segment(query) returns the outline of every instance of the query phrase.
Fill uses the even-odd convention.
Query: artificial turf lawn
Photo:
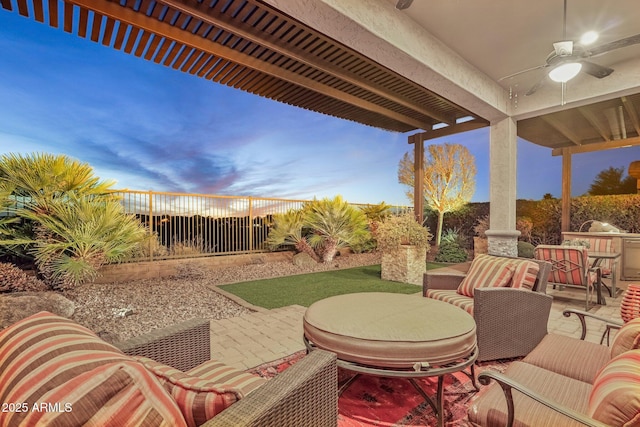
[[[220,286],[221,289],[237,296],[254,305],[269,309],[277,308],[296,304],[307,307],[314,302],[331,296],[359,292],[388,292],[409,294],[421,292],[422,288],[415,285],[384,280],[381,279],[381,265],[376,265],[367,266],[341,270],[305,274],[224,285]],[[427,266],[428,269],[441,267],[433,264]]]

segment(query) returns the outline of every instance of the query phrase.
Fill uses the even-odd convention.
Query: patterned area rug
[[[389,378],[361,375],[351,383],[339,398],[339,414],[338,423],[339,427],[402,426],[436,426],[436,418],[431,407],[415,389],[408,380],[400,378]],[[462,372],[444,376],[444,392],[445,426],[470,426],[467,420],[467,409],[469,401],[475,393],[471,380]],[[266,378],[272,378],[305,356],[304,351],[280,360],[256,367],[250,371]],[[504,372],[512,359],[480,363],[476,365],[476,374],[488,369]],[[429,396],[436,396],[437,378],[423,378],[416,381]],[[353,376],[353,373],[339,368],[339,383]]]

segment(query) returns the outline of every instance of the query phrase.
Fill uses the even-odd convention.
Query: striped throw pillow
[[[458,287],[457,292],[462,295],[473,297],[475,288],[486,287],[505,287],[510,284],[514,271],[514,266],[510,263],[506,263],[501,260],[489,255],[481,254],[473,260],[468,273]]]
[[[597,375],[589,398],[588,411],[589,416],[608,425],[629,427],[634,426],[640,426],[640,350],[632,350],[621,354],[606,364]]]
[[[638,349],[640,348],[640,318],[636,318],[623,325],[619,331],[616,334],[610,348],[611,358],[613,358],[629,350]]]
[[[0,411],[0,425],[62,425],[66,426],[101,425],[120,425],[183,426],[185,422],[177,406],[157,379],[138,362],[122,353],[115,347],[101,340],[89,330],[65,318],[46,312],[41,312],[22,320],[0,331],[0,402],[21,403],[26,411]]]
[[[154,373],[178,405],[188,426],[193,427],[201,425],[243,397],[263,384],[266,380],[258,376],[244,372],[214,360],[209,361],[192,369],[186,373],[174,368],[144,357],[135,357]]]
[[[517,289],[532,290],[535,284],[539,270],[539,264],[533,261],[522,260],[518,259],[519,260],[510,260],[515,267],[513,276],[511,282],[511,288]]]

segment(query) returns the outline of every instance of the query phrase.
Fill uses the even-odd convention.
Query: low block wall
[[[211,268],[223,268],[233,266],[255,264],[261,264],[269,262],[287,261],[291,261],[293,256],[292,252],[275,252],[273,253],[249,254],[194,258],[164,260],[107,265],[99,270],[99,275],[94,282],[97,283],[113,283],[137,280],[169,277],[178,274],[178,267],[182,267],[191,265],[195,266]]]

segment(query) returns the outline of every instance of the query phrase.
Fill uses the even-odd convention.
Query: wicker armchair
[[[522,361],[513,362],[504,373],[487,369],[478,375],[478,380],[486,387],[472,399],[468,410],[469,420],[472,425],[485,427],[522,425],[535,426],[547,426],[551,425],[603,427],[613,425],[636,425],[626,417],[637,419],[639,403],[638,394],[639,385],[637,372],[640,367],[640,350],[636,350],[640,325],[627,325],[583,311],[570,309],[563,312],[565,318],[575,314],[580,321],[582,330],[580,339],[566,336],[550,334]],[[611,348],[583,340],[587,334],[587,317],[599,322],[604,322],[607,333],[612,329],[620,329],[620,336]]]
[[[529,353],[542,339],[547,333],[547,325],[553,297],[546,295],[546,286],[551,264],[543,261],[527,260],[539,263],[539,271],[532,291],[525,291],[508,287],[492,288],[476,288],[472,302],[474,318],[476,322],[476,330],[479,354],[478,361],[482,361],[523,356]],[[465,272],[449,271],[445,273],[436,270],[425,272],[423,283],[423,296],[427,297],[427,292],[432,289],[455,291],[465,277]]]
[[[205,427],[226,426],[272,426],[276,427],[295,426],[316,426],[320,427],[337,425],[337,401],[338,400],[336,354],[319,350],[313,352],[244,398],[235,403],[206,423]],[[156,331],[116,344],[126,354],[144,356],[181,370],[188,370],[210,359],[210,325],[208,320],[196,319]]]

